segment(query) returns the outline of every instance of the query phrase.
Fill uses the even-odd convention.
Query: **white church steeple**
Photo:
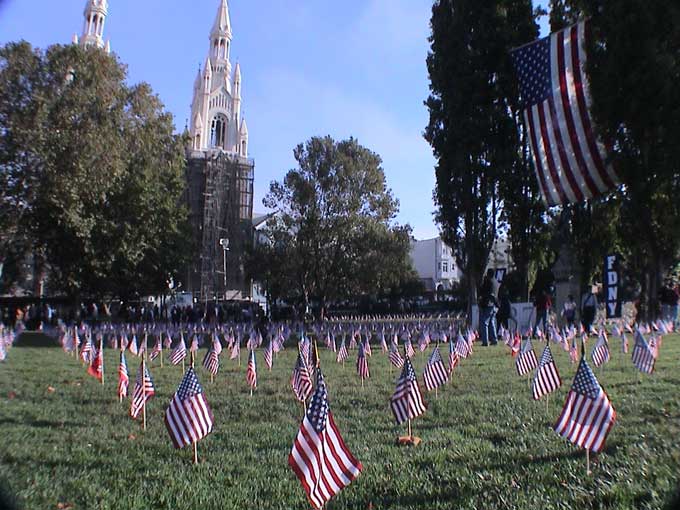
[[[248,134],[241,118],[241,70],[238,62],[233,73],[230,58],[232,31],[227,0],[219,0],[218,10],[209,37],[210,45],[203,72],[196,78],[190,123],[191,149],[195,151],[207,152],[220,151],[243,157],[247,155]]]
[[[79,40],[76,34],[73,38],[73,43],[79,43],[83,46],[88,46],[92,45],[104,49],[108,54],[110,51],[110,41],[104,42],[104,27],[108,11],[108,0],[87,0],[84,12],[84,22],[82,35]]]

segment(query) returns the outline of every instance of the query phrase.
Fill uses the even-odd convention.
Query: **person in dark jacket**
[[[479,308],[479,333],[481,342],[483,346],[487,346],[489,342],[493,345],[497,345],[495,316],[498,303],[497,298],[499,285],[494,275],[494,269],[488,269],[481,286],[479,290],[479,298],[478,302]]]

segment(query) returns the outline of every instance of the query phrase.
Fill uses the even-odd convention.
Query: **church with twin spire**
[[[194,81],[190,117],[187,128],[185,202],[189,211],[189,220],[192,228],[194,252],[183,282],[182,290],[191,292],[201,301],[246,299],[251,296],[252,288],[245,276],[244,264],[246,251],[253,241],[253,205],[254,161],[248,154],[248,129],[242,113],[242,77],[239,63],[232,67],[231,56],[233,36],[228,1],[216,0],[218,4],[217,13],[209,35],[209,46],[207,56]],[[110,53],[111,45],[104,37],[104,27],[108,14],[109,0],[87,0],[84,12],[84,24],[81,36],[74,35],[73,42],[84,47],[96,47]]]

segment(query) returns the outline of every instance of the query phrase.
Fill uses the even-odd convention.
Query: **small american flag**
[[[389,350],[386,341],[384,332],[385,331],[381,332],[381,349],[382,353],[388,353]]]
[[[211,432],[213,428],[213,415],[193,367],[189,367],[184,376],[165,413],[165,424],[174,446],[178,449],[197,442]]]
[[[549,346],[547,344],[542,354],[538,368],[532,383],[532,395],[535,400],[539,400],[543,396],[551,393],[561,386],[561,380]]]
[[[273,366],[273,345],[272,340],[270,340],[267,346],[264,350],[263,355],[265,363],[265,364],[270,372]]]
[[[407,420],[416,418],[425,412],[427,405],[423,402],[415,373],[409,358],[406,358],[405,363],[394,393],[391,398],[390,404],[397,424],[400,424]]]
[[[170,353],[169,360],[172,365],[177,365],[181,363],[185,359],[187,355],[187,351],[185,341],[182,335],[178,344]]]
[[[527,338],[516,360],[516,368],[519,375],[524,376],[537,367],[538,363],[530,338]]]
[[[151,376],[151,375],[146,365],[143,360],[139,368],[136,379],[135,387],[133,391],[130,414],[133,419],[137,419],[146,403],[151,397],[155,395],[155,390]]]
[[[149,358],[152,362],[154,360],[161,354],[162,350],[162,344],[160,336],[159,336],[156,341],[152,350],[150,353]]]
[[[250,350],[247,367],[246,374],[246,379],[249,386],[254,390],[257,386],[257,370],[255,352],[254,350]]]
[[[230,355],[230,359],[233,360],[239,358],[240,354],[240,338],[237,338],[234,342],[231,351]]]
[[[294,393],[298,401],[303,402],[309,397],[313,390],[311,378],[309,370],[301,352],[299,351],[296,364],[291,377],[291,385]]]
[[[366,355],[365,350],[365,346],[364,342],[360,342],[359,347],[357,361],[357,373],[362,380],[369,378],[369,369]]]
[[[168,332],[166,332],[166,337],[164,341],[163,340],[163,345],[166,349],[170,349],[172,344],[172,338],[170,333]]]
[[[560,416],[554,428],[558,434],[580,447],[597,452],[601,451],[604,446],[606,438],[616,419],[616,413],[609,400],[584,358],[582,357],[570,391]]]
[[[93,348],[91,340],[88,336],[81,349],[80,356],[82,362],[90,364],[91,360],[92,352]]]
[[[344,362],[348,357],[348,352],[346,347],[345,338],[343,337],[340,347],[337,354],[336,360],[339,364],[340,363]]]
[[[313,508],[320,509],[334,496],[351,483],[360,473],[363,468],[361,464],[348,449],[334,421],[329,405],[326,385],[320,369],[318,369],[316,389],[306,412],[289,456],[288,462],[301,484]]]
[[[430,391],[443,385],[448,381],[448,373],[441,356],[438,345],[435,346],[431,354],[425,367],[423,375],[426,389]]]
[[[575,334],[573,337],[572,335],[572,340],[570,349],[569,353],[570,355],[570,359],[572,363],[576,363],[579,359],[579,356],[577,344],[577,338]]]
[[[104,368],[103,349],[99,347],[96,351],[88,368],[88,374],[96,378],[101,382]]]
[[[653,350],[647,342],[641,332],[639,330],[635,336],[635,342],[632,357],[633,364],[642,372],[649,374],[653,373],[656,359],[656,356]]]
[[[203,366],[208,372],[214,376],[218,375],[219,369],[219,355],[213,346],[206,354],[203,360]]]
[[[457,365],[458,365],[460,358],[458,354],[455,349],[455,344],[452,336],[448,343],[449,347],[449,371],[451,374]]]
[[[610,360],[610,353],[606,336],[604,333],[600,333],[598,340],[596,344],[591,353],[591,358],[595,366],[599,367]]]
[[[192,341],[190,345],[189,351],[192,353],[196,353],[198,350],[198,339],[196,335],[194,335]]]
[[[460,332],[459,332],[457,336],[455,347],[455,351],[459,358],[467,358],[471,353],[471,349],[469,344]]]
[[[411,341],[408,337],[405,341],[405,354],[407,358],[411,358],[416,354]]]
[[[627,354],[629,350],[629,344],[628,340],[624,331],[621,331],[620,338],[621,336],[621,346],[622,352],[623,354]]]
[[[120,355],[120,360],[118,368],[118,395],[120,399],[127,397],[129,381],[129,377],[125,355],[124,350],[121,350]]]
[[[133,333],[133,335],[128,346],[129,351],[133,354],[135,355],[139,355],[140,353],[138,345],[137,337]]]
[[[404,363],[404,358],[402,357],[395,344],[391,344],[390,351],[388,356],[391,364],[397,368],[403,367]]]

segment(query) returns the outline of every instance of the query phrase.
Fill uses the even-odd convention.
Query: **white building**
[[[84,21],[82,34],[80,38],[74,33],[73,40],[73,44],[79,44],[84,47],[93,45],[99,48],[103,48],[108,53],[110,53],[110,41],[104,42],[104,27],[108,11],[108,0],[87,0],[84,12]]]
[[[453,257],[451,248],[442,241],[440,237],[418,241],[412,241],[410,255],[415,269],[428,292],[435,292],[443,290],[450,290],[455,283],[459,281],[461,276]]]
[[[191,148],[194,152],[203,152],[220,150],[228,154],[245,158],[248,150],[248,131],[246,123],[241,114],[241,68],[237,62],[232,74],[230,58],[232,39],[232,31],[227,0],[221,0],[209,38],[210,46],[203,70],[199,69],[194,85],[190,124]]]

